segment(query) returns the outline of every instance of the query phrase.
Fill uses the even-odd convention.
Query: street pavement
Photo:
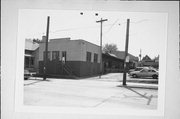
[[[158,84],[151,84],[137,83],[127,82],[127,86],[122,86],[122,73],[112,73],[105,75],[101,76],[101,78],[97,77],[86,78],[82,79],[59,79],[49,78],[45,81],[42,80],[42,78],[34,78],[34,77],[29,80],[24,81],[24,105],[46,106],[69,107],[82,107],[87,108],[85,107],[99,108],[103,107],[112,108],[120,108],[143,109],[157,109],[158,89],[157,91]],[[127,77],[127,80],[139,80],[137,79],[132,79],[129,77]],[[155,80],[153,79],[143,79],[146,80]]]

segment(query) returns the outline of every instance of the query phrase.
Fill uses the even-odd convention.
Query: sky
[[[18,34],[22,37],[19,37],[23,40],[27,38],[35,38],[42,39],[42,35],[46,35],[47,20],[47,16],[50,16],[50,20],[49,39],[54,38],[60,38],[69,37],[73,40],[78,39],[82,39],[98,45],[100,45],[100,23],[95,23],[102,18],[104,19],[108,19],[108,21],[103,22],[103,36],[102,41],[103,45],[107,43],[110,44],[116,44],[119,51],[124,51],[125,49],[126,31],[127,19],[130,19],[129,41],[129,45],[128,52],[135,56],[139,56],[141,48],[142,57],[146,55],[150,56],[152,59],[160,54],[161,42],[166,39],[167,24],[167,20],[165,14],[161,13],[136,12],[130,12],[108,11],[86,11],[82,10],[82,11],[78,10],[39,10],[23,9],[19,11]],[[83,12],[83,16],[79,13]],[[94,15],[98,12],[98,16]]]

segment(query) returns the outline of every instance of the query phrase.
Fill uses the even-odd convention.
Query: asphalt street
[[[48,78],[47,81],[42,81],[42,78],[33,78],[24,81],[24,104],[27,105],[43,106],[76,107],[85,107],[83,108],[90,107],[95,108],[99,107],[122,108],[145,109],[157,109],[157,104],[158,92],[157,88],[157,84],[148,84],[127,82],[127,87],[122,86],[122,73],[110,73],[112,74],[103,75],[100,80],[99,77],[94,77],[82,79],[60,79]],[[127,77],[127,80],[134,80],[128,77]],[[146,80],[154,80],[152,79],[143,79]]]

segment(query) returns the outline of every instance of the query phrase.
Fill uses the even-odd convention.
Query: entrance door
[[[62,62],[64,62],[65,64],[66,60],[66,51],[62,51]]]

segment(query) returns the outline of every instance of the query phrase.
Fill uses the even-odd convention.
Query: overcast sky
[[[18,32],[22,40],[28,38],[37,38],[41,39],[43,34],[45,35],[46,31],[47,23],[47,16],[50,16],[50,31],[49,38],[55,38],[70,37],[72,40],[77,39],[82,39],[98,45],[100,44],[100,23],[96,23],[97,20],[103,19],[107,19],[109,20],[103,23],[103,45],[107,43],[113,43],[117,45],[119,51],[125,51],[126,28],[126,24],[128,17],[130,20],[130,25],[129,48],[129,53],[135,56],[138,56],[141,48],[142,52],[142,56],[148,55],[152,58],[160,54],[161,42],[166,39],[167,23],[166,15],[162,13],[151,13],[135,12],[131,12],[99,11],[83,11],[74,10],[72,11],[68,10],[64,11],[60,10],[19,10],[19,28]],[[98,13],[98,16],[95,16],[95,13]],[[82,11],[83,15],[79,15]]]

